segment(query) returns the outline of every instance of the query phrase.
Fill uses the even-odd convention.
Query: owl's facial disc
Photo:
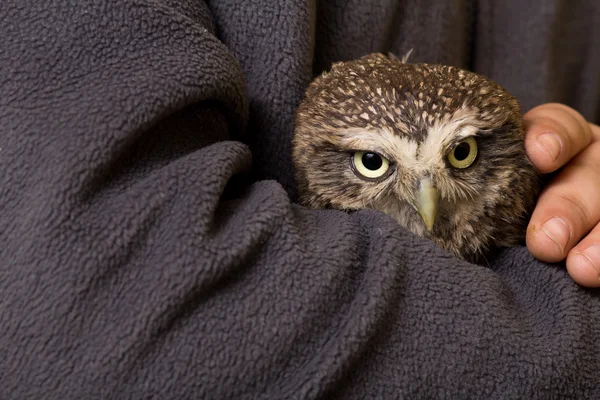
[[[440,142],[425,142],[421,144],[386,129],[373,130],[363,129],[345,129],[338,132],[338,137],[350,153],[349,167],[357,178],[365,181],[364,190],[370,191],[371,206],[377,209],[385,209],[401,221],[408,211],[402,211],[401,202],[413,209],[424,230],[432,234],[437,217],[448,219],[447,213],[451,208],[447,206],[463,196],[457,194],[459,189],[454,189],[454,194],[448,194],[448,179],[458,179],[448,177],[449,170],[454,170],[456,174],[461,174],[474,164],[478,156],[478,146],[475,134],[480,130],[475,126],[453,125],[451,120],[447,129],[441,131],[448,132],[444,136],[445,140]],[[387,196],[389,200],[379,201],[379,193],[390,193],[390,189],[395,192],[395,196]],[[397,196],[398,206],[389,206],[390,198]],[[440,207],[440,199],[445,196],[446,207]]]

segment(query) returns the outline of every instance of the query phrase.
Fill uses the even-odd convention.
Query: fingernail
[[[564,250],[571,236],[568,226],[562,218],[558,217],[553,217],[545,223],[542,227],[543,232],[560,248],[561,254],[564,254]]]
[[[538,142],[538,147],[549,154],[553,160],[557,160],[562,150],[563,146],[562,142],[558,134],[551,132],[547,132],[549,133],[544,133],[538,136],[537,140]]]
[[[581,263],[588,264],[587,266],[592,268],[596,270],[598,274],[598,278],[600,279],[600,245],[592,245],[586,249],[582,252],[578,253],[581,257]]]

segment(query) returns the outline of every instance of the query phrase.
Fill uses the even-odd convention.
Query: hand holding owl
[[[551,103],[536,107],[525,114],[526,136],[525,144],[529,158],[541,172],[551,173],[563,168],[541,193],[527,229],[527,245],[532,254],[542,261],[557,262],[566,259],[567,269],[572,278],[581,285],[591,287],[600,287],[600,127],[589,123],[576,111],[564,105]]]

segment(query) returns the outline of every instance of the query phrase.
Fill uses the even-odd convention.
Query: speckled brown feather
[[[416,234],[430,238],[444,248],[465,259],[474,260],[491,248],[515,245],[523,239],[526,224],[539,190],[539,176],[526,156],[524,145],[524,129],[518,102],[498,84],[484,77],[455,67],[423,64],[409,64],[382,54],[372,54],[358,60],[334,64],[331,70],[313,81],[297,111],[293,151],[300,201],[308,207],[350,210],[373,208],[388,213]],[[415,182],[425,173],[432,177],[440,193],[439,213],[432,231],[427,231],[420,216],[408,203],[410,197],[415,195]],[[458,130],[472,132],[478,143],[479,154],[474,164],[463,170],[452,169],[443,155]],[[350,166],[350,157],[356,151],[375,151],[389,159],[392,165],[390,175],[379,181],[367,181],[358,177]]]

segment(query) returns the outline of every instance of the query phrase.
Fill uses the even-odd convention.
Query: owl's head
[[[297,111],[293,152],[300,202],[309,207],[349,210],[372,208],[388,214],[417,235],[427,237],[462,258],[473,260],[491,248],[516,245],[524,237],[525,227],[539,190],[538,175],[526,155],[524,144],[524,128],[518,102],[498,84],[482,76],[450,66],[405,63],[381,54],[372,54],[358,60],[336,64],[312,83]]]

